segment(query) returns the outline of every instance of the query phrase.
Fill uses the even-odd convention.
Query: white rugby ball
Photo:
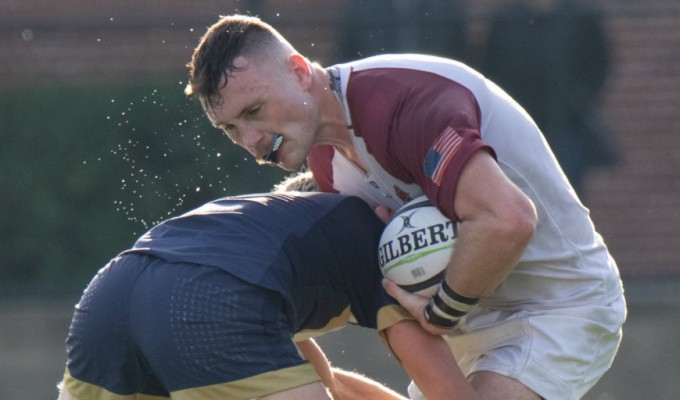
[[[436,292],[438,285],[444,277],[445,269],[454,250],[457,237],[457,224],[446,217],[434,206],[430,203],[425,194],[407,203],[398,210],[386,226],[382,234],[379,246],[379,263],[383,275],[394,282],[407,291],[430,297]]]

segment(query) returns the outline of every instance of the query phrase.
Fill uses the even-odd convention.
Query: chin
[[[298,161],[294,154],[288,154],[284,158],[284,154],[280,154],[277,165],[280,168],[284,170],[293,172],[298,170],[304,163],[305,159],[299,160]]]
[[[284,162],[280,162],[277,166],[282,169],[290,172],[294,172],[298,170],[302,165],[302,163],[299,163],[294,165],[290,165]]]

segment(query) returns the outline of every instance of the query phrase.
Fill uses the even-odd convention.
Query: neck
[[[315,86],[318,91],[318,95],[320,99],[320,107],[321,121],[319,130],[317,132],[315,144],[320,144],[331,145],[345,157],[359,168],[365,172],[366,169],[356,150],[351,138],[346,116],[345,116],[343,103],[338,94],[331,86],[331,80],[326,69],[314,64],[314,74]]]
[[[315,144],[326,144],[341,148],[351,144],[343,106],[340,100],[335,93],[330,87],[327,71],[314,63],[314,84],[315,96],[319,99],[320,117],[320,122]]]

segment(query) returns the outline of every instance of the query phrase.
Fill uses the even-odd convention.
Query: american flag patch
[[[437,137],[432,146],[426,155],[424,163],[424,173],[428,177],[439,187],[443,174],[447,166],[461,147],[463,139],[455,130],[450,127],[446,127]]]

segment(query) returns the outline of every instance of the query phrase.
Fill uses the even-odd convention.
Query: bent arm
[[[405,400],[405,398],[388,388],[362,375],[336,368],[332,368],[329,361],[321,349],[314,340],[309,339],[297,343],[298,348],[302,354],[313,366],[325,385],[332,394],[333,399],[338,400],[364,399],[387,400]]]
[[[533,203],[522,191],[507,178],[495,161],[488,153],[480,151],[471,157],[463,169],[459,180],[455,198],[455,210],[460,220],[456,248],[447,268],[446,279],[451,288],[459,294],[467,297],[478,298],[491,295],[516,266],[535,231],[537,219]]]

